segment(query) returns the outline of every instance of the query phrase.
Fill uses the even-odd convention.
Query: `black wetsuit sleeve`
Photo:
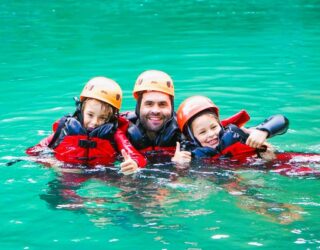
[[[265,121],[257,126],[256,125],[256,129],[260,130],[265,131],[268,133],[268,137],[266,138],[270,138],[277,135],[281,135],[285,133],[288,129],[289,125],[289,121],[285,116],[281,115],[274,115],[265,120]]]

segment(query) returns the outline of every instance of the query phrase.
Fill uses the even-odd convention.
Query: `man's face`
[[[170,97],[169,95],[155,91],[147,92],[143,93],[140,108],[140,120],[142,124],[147,131],[154,132],[158,132],[163,126],[171,117],[172,111],[172,107]]]

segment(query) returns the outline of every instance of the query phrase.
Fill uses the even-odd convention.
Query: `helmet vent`
[[[90,85],[87,87],[88,91],[91,91],[94,87],[94,85]]]

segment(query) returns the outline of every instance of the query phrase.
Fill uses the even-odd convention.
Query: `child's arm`
[[[286,133],[287,130],[289,125],[289,121],[285,116],[281,115],[274,115],[265,120],[265,121],[254,128],[246,129],[243,130],[250,135],[245,143],[251,147],[258,148],[262,146],[267,138],[270,138],[274,136],[279,135]]]
[[[118,118],[118,124],[119,124],[118,128],[115,133],[114,138],[115,141],[117,145],[118,149],[122,154],[124,156],[124,160],[125,160],[121,165],[122,171],[126,172],[124,173],[135,172],[138,168],[138,167],[142,168],[146,166],[147,165],[147,161],[144,156],[137,151],[130,142],[127,137],[126,134],[127,129],[129,124],[127,120],[123,118],[119,117],[121,118]]]
[[[254,148],[259,148],[265,143],[267,136],[268,138],[268,134],[266,131],[262,131],[254,128],[249,128],[251,129],[246,129],[245,132],[247,132],[249,135],[246,141],[246,144],[251,147]]]
[[[38,156],[44,149],[48,148],[48,146],[50,143],[54,135],[55,134],[52,134],[47,137],[41,140],[37,145],[27,148],[25,152],[29,155],[32,156]]]
[[[27,148],[25,152],[27,154],[31,156],[38,156],[43,150],[48,148],[54,137],[55,133],[59,126],[59,123],[61,119],[59,119],[52,125],[53,133],[40,141],[39,143],[34,146]],[[63,117],[62,119],[64,119]]]

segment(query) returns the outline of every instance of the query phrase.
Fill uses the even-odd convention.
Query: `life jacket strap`
[[[48,146],[50,148],[54,148],[58,145],[55,145],[56,142],[59,137],[60,133],[63,128],[68,117],[66,116],[65,116],[60,119],[59,124],[55,132],[51,141]]]
[[[90,140],[80,139],[78,143],[78,147],[79,146],[83,148],[96,148],[97,146],[97,142],[95,141]]]
[[[77,157],[77,159],[84,162],[91,161],[97,158],[98,157],[92,156],[94,157]]]

